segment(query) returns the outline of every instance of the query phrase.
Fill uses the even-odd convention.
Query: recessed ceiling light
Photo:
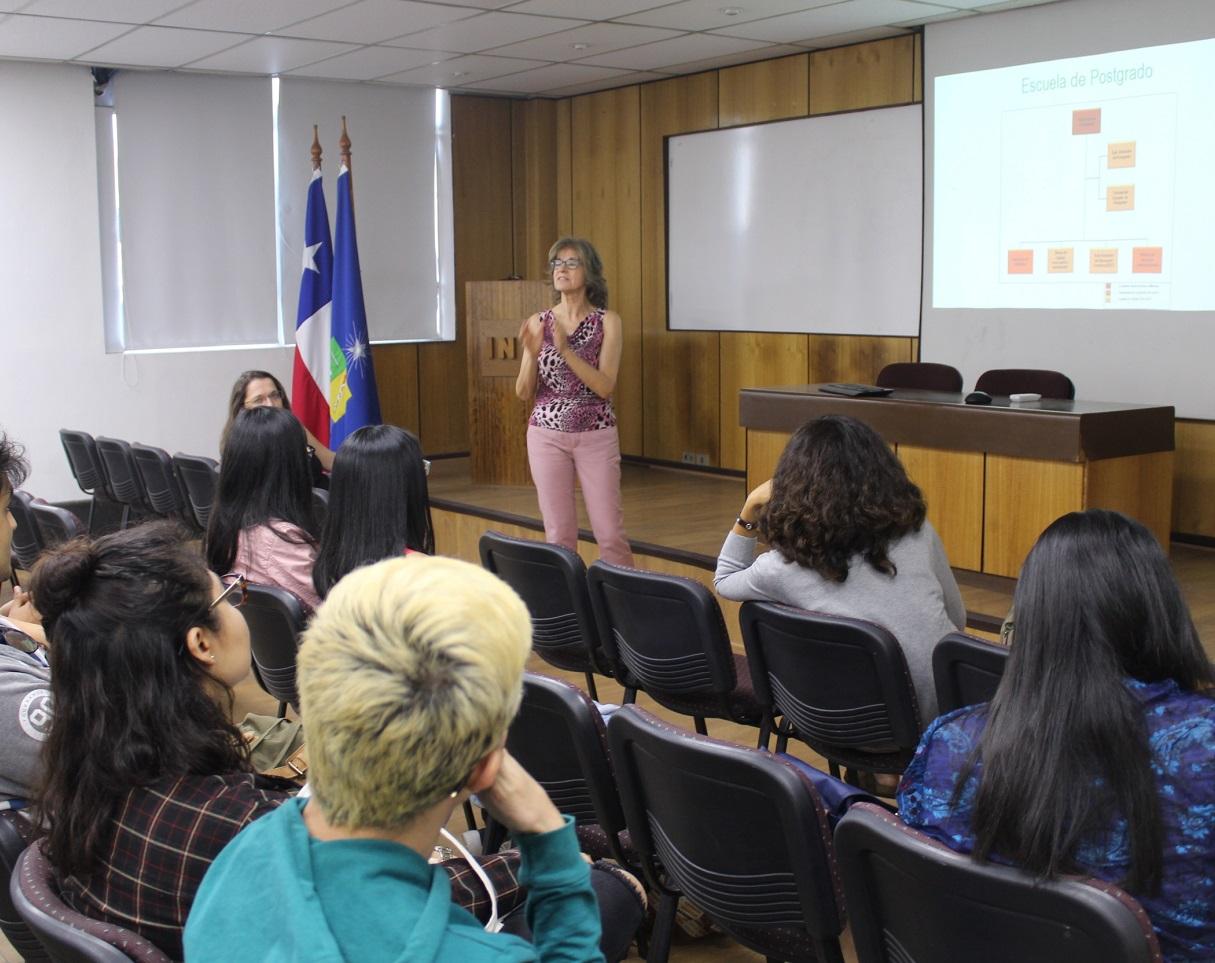
[[[736,7],[725,7],[720,9],[720,11],[723,15],[731,17],[737,16],[742,13],[742,8]]]
[[[589,49],[591,45],[587,43],[583,42],[572,43],[572,48],[576,50],[584,50]]]
[[[452,78],[458,77],[466,76],[466,72],[461,70],[456,70],[451,73]]]

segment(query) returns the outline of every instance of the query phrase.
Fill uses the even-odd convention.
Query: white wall
[[[239,371],[264,367],[290,382],[292,348],[248,349],[131,356],[107,355],[104,350],[92,81],[87,68],[0,62],[0,129],[6,132],[7,149],[0,152],[0,328],[5,370],[0,374],[0,428],[26,445],[33,470],[25,488],[48,501],[82,497],[72,478],[56,432],[66,426],[197,454],[216,455],[228,392]]]

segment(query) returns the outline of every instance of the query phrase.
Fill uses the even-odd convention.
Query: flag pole
[[[339,144],[341,163],[349,172],[351,169],[351,141],[348,135],[346,121],[346,116],[342,114],[341,123],[341,134],[339,140]],[[353,201],[353,182],[351,177],[349,184],[351,197]]]
[[[313,124],[314,134],[314,139],[311,148],[311,154],[313,170],[320,170],[322,165],[322,148],[319,139],[319,125]]]

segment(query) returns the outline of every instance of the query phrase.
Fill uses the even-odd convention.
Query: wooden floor
[[[622,472],[622,494],[626,527],[640,567],[683,572],[710,582],[718,550],[746,496],[743,479],[626,462]],[[493,528],[542,538],[535,492],[532,487],[475,485],[470,480],[468,458],[435,460],[430,479],[430,495],[443,514],[485,513],[461,518],[457,532],[437,517],[438,552],[476,560],[475,548],[469,554],[467,538]],[[1209,657],[1215,660],[1215,550],[1174,543],[1169,555],[1172,563]],[[1011,604],[1014,580],[954,570],[969,613],[981,626],[1003,619]],[[589,521],[579,498],[580,524],[586,532],[579,549],[588,560],[598,556],[589,535]],[[736,608],[728,603],[723,606],[729,626]]]

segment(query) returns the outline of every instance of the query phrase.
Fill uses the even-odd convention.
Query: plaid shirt
[[[158,781],[147,787],[132,790],[118,808],[113,820],[113,836],[96,871],[85,878],[70,876],[58,881],[65,902],[79,913],[135,931],[178,961],[182,958],[182,928],[205,872],[223,847],[251,821],[275,809],[290,795],[286,781],[245,773],[221,775],[191,775]],[[519,854],[511,852],[480,860],[497,892],[500,917],[524,904],[526,894],[519,883]],[[489,897],[466,861],[456,858],[442,864],[451,877],[452,899],[486,923],[490,912]]]

